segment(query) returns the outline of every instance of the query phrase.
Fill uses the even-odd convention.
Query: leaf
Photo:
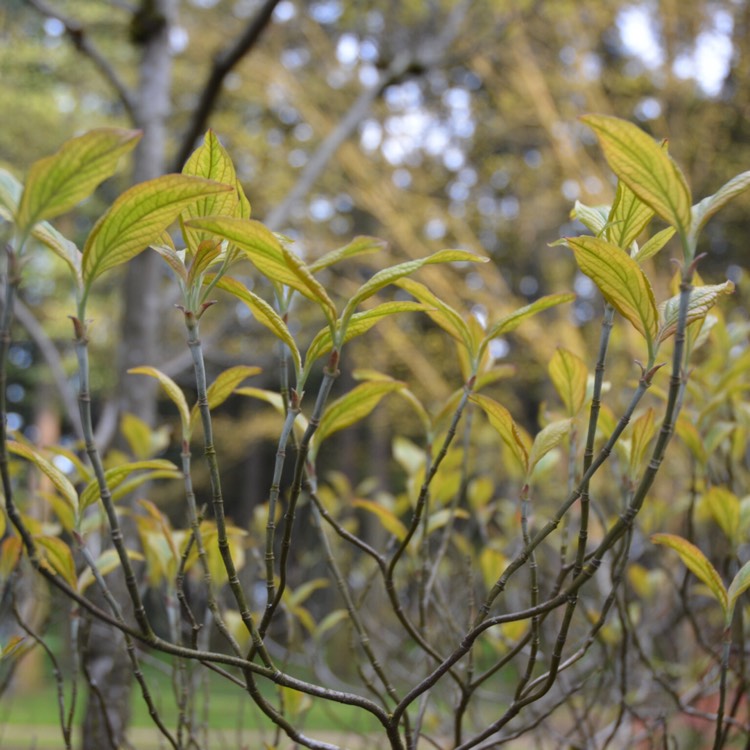
[[[206,270],[219,259],[222,253],[222,247],[221,242],[216,242],[212,240],[204,240],[198,246],[189,269],[187,279],[187,286],[192,288],[198,279],[201,279]]]
[[[284,321],[272,307],[257,295],[247,289],[245,285],[235,279],[224,276],[217,282],[217,286],[243,302],[251,311],[258,322],[267,328],[288,347],[295,364],[296,371],[299,377],[302,368],[301,361],[301,356],[293,337]]]
[[[64,262],[72,272],[76,280],[80,283],[81,277],[81,268],[82,256],[81,252],[75,244],[66,238],[51,225],[47,222],[39,222],[35,226],[31,233],[34,238],[48,248]]]
[[[740,527],[740,502],[736,495],[727,488],[722,486],[713,486],[703,495],[702,505],[707,508],[713,518],[730,542],[736,543]]]
[[[16,536],[7,536],[0,544],[0,587],[6,581],[15,569],[20,559],[23,547],[20,538]]]
[[[135,415],[127,412],[122,414],[120,426],[121,433],[127,442],[131,452],[137,460],[142,460],[146,459],[152,455],[152,431],[146,422]]]
[[[290,607],[294,608],[303,604],[315,591],[326,588],[330,585],[328,580],[324,578],[317,578],[305,582],[293,590],[287,588],[285,592],[285,598]]]
[[[596,236],[600,236],[604,231],[607,225],[607,220],[611,209],[607,206],[590,207],[576,200],[573,210],[571,212],[571,217],[579,221]]]
[[[384,396],[405,387],[405,383],[398,381],[368,381],[357,386],[340,398],[329,404],[322,417],[315,436],[315,441],[318,446],[329,436],[361,420],[370,414]]]
[[[23,190],[23,186],[19,180],[11,173],[4,169],[0,168],[0,215],[8,221],[14,223],[19,200]]]
[[[708,459],[703,440],[693,422],[681,414],[678,418],[676,426],[676,433],[691,452],[696,460],[701,466],[705,465]]]
[[[184,436],[189,436],[190,417],[190,413],[185,395],[179,386],[170,378],[159,370],[149,366],[142,366],[128,369],[128,374],[141,374],[156,378],[167,395],[177,407],[181,421]]]
[[[133,258],[148,246],[159,241],[164,231],[187,206],[206,196],[229,191],[231,187],[200,178],[176,174],[168,174],[134,186],[121,195],[95,225],[88,238],[83,251],[83,280],[87,286],[105,272]]]
[[[57,573],[75,590],[77,586],[77,579],[74,560],[70,547],[58,537],[41,536],[34,539],[37,543],[44,551],[44,556],[45,560],[53,570]]]
[[[697,578],[707,585],[726,614],[728,603],[727,592],[717,570],[697,547],[679,536],[663,533],[651,535],[651,541],[657,544],[663,544],[677,551],[684,564],[692,571]]]
[[[592,279],[606,300],[646,338],[650,347],[657,334],[658,318],[654,295],[650,283],[636,262],[620,249],[605,241],[592,237],[583,236],[568,239],[568,245],[573,251],[580,270]]]
[[[588,376],[587,367],[581,359],[571,352],[558,347],[550,362],[548,371],[553,384],[559,395],[566,409],[568,416],[573,417],[577,415],[585,401]]]
[[[467,251],[455,250],[442,250],[425,258],[408,261],[382,270],[373,275],[366,283],[362,285],[347,303],[342,316],[342,321],[348,321],[357,306],[366,299],[374,295],[377,291],[403,277],[410,275],[424,266],[429,264],[453,262],[488,262],[489,258],[481,257]]]
[[[219,406],[230,397],[239,384],[248,378],[253,376],[261,372],[261,368],[253,366],[245,366],[241,365],[232,367],[220,373],[212,384],[207,388],[207,394],[208,408],[212,410]],[[196,402],[191,411],[191,428],[194,427],[199,417],[199,406]]]
[[[691,234],[696,237],[711,217],[735,197],[750,188],[750,171],[746,171],[731,179],[714,194],[703,199],[692,208]]]
[[[522,307],[503,317],[490,327],[482,343],[482,352],[492,339],[513,331],[525,320],[541,312],[554,306],[575,300],[576,295],[572,293],[563,293],[544,296],[527,305]]]
[[[731,581],[727,594],[728,598],[727,617],[727,624],[731,623],[731,621],[736,603],[739,598],[750,586],[750,562],[746,562]]]
[[[312,276],[301,261],[289,251],[285,249],[275,235],[258,221],[246,219],[225,217],[209,217],[185,221],[185,226],[210,232],[236,245],[255,266],[272,282],[290,287],[322,306],[329,318],[332,310],[335,318],[335,309],[332,302],[323,288]]]
[[[16,216],[17,224],[23,232],[29,232],[37,222],[57,216],[69,210],[92,193],[97,186],[115,172],[120,157],[135,147],[141,136],[141,131],[107,128],[103,128],[90,131],[82,136],[66,141],[55,154],[35,162],[29,171]]]
[[[613,244],[624,250],[628,250],[633,242],[647,226],[654,214],[653,210],[642,202],[622,181],[618,181],[616,196],[608,217],[607,234],[607,239]]]
[[[403,312],[415,312],[426,311],[425,307],[420,303],[404,301],[402,302],[389,302],[381,304],[369,310],[354,314],[350,319],[345,335],[341,343],[342,346],[350,340],[363,334],[386,317]],[[309,346],[305,356],[304,373],[308,375],[314,362],[332,349],[332,339],[330,327],[325,327],[318,332]]]
[[[675,226],[681,235],[686,235],[691,226],[691,196],[685,177],[669,155],[648,135],[635,125],[615,117],[600,115],[586,115],[580,119],[595,131],[609,166],[619,179],[624,183],[645,203],[667,222]]]
[[[655,432],[654,413],[653,408],[649,408],[633,423],[632,430],[630,461],[630,474],[633,478],[636,476],[644,457],[649,444],[652,439]]]
[[[373,501],[362,499],[356,499],[352,501],[352,505],[362,509],[377,516],[384,528],[400,542],[406,538],[407,530],[403,523],[396,517],[394,513],[380,504]]]
[[[120,567],[120,559],[117,550],[113,548],[109,548],[100,555],[95,562],[95,566],[101,575],[104,576],[116,569]],[[81,594],[95,581],[95,577],[89,567],[86,567],[78,579],[77,589]],[[144,556],[140,553],[134,550],[126,549],[129,560],[140,561],[144,560]]]
[[[489,397],[479,394],[472,394],[469,400],[478,405],[485,413],[494,429],[498,432],[525,474],[529,468],[529,457],[528,452],[517,426],[507,409]]]
[[[282,251],[288,266],[299,279],[309,292],[308,297],[320,305],[330,326],[334,328],[337,315],[336,307],[322,284],[320,284],[300,258],[287,247],[282,244]]]
[[[149,460],[132,462],[119,465],[105,471],[105,479],[108,488],[112,492],[135,472],[150,470],[177,472],[177,468],[172,462],[162,459],[151,459]],[[92,479],[81,493],[79,501],[81,511],[96,502],[100,497],[99,487],[96,479]]]
[[[22,457],[31,462],[46,475],[69,506],[78,514],[79,506],[78,495],[72,483],[57,467],[29,445],[15,441],[8,441],[7,448],[9,452]]]
[[[314,274],[343,260],[360,255],[380,252],[384,249],[386,245],[385,241],[377,238],[366,236],[358,236],[345,246],[327,253],[309,265],[309,271]]]
[[[721,295],[734,293],[735,286],[732,281],[727,281],[722,284],[693,287],[690,292],[687,316],[687,324],[704,318],[710,309],[714,306]],[[662,321],[658,335],[658,341],[661,342],[674,334],[677,328],[681,295],[678,294],[664,302],[659,307],[660,317]]]
[[[160,255],[171,268],[179,280],[187,285],[188,277],[188,272],[182,257],[177,252],[173,247],[163,244],[155,244],[151,243],[151,248]]]
[[[551,423],[543,428],[535,437],[530,451],[528,457],[528,463],[527,476],[530,476],[534,469],[541,459],[557,446],[570,432],[572,427],[572,419],[566,419]]]
[[[656,255],[667,243],[675,233],[674,227],[667,227],[654,235],[646,241],[640,249],[632,256],[634,260],[640,264],[644,261]]]
[[[5,645],[0,644],[0,659],[6,659],[12,657],[16,657],[20,656],[30,648],[29,642],[26,636],[15,635],[10,637]]]

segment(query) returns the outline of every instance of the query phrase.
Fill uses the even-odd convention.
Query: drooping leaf
[[[524,474],[529,470],[529,454],[518,428],[508,410],[496,401],[481,394],[471,394],[470,400],[482,408],[489,420],[520,466]]]
[[[232,278],[224,276],[217,282],[217,287],[227,291],[245,304],[251,311],[258,322],[267,328],[289,348],[297,373],[301,373],[301,356],[293,337],[285,322],[271,306],[261,298],[246,288],[244,284]]]
[[[69,546],[61,539],[57,537],[43,536],[35,538],[36,544],[44,550],[44,559],[55,572],[61,576],[71,587],[75,589],[77,585],[77,579],[74,560],[72,552]]]
[[[180,417],[183,430],[184,433],[189,429],[190,421],[190,413],[186,399],[182,390],[173,380],[159,370],[155,368],[147,366],[142,366],[128,369],[128,374],[141,374],[156,378],[167,395],[177,407]]]
[[[713,518],[730,542],[736,543],[740,529],[740,502],[738,497],[726,487],[715,484],[703,495],[702,502],[703,507],[707,508]]]
[[[658,326],[658,317],[655,299],[650,283],[636,262],[620,249],[609,243],[594,237],[583,236],[568,239],[568,245],[572,249],[581,272],[590,277],[595,283],[606,300],[642,334],[650,344],[655,340]]]
[[[8,451],[29,461],[47,476],[60,494],[77,515],[78,512],[78,495],[72,483],[55,465],[33,448],[25,443],[14,441],[8,441],[7,446]]]
[[[514,331],[525,320],[549,308],[575,300],[575,293],[562,293],[544,296],[516,310],[508,315],[504,316],[490,327],[482,343],[482,351],[492,339]]]
[[[731,582],[727,594],[728,598],[727,617],[726,615],[727,624],[730,624],[733,616],[734,609],[739,598],[742,594],[750,588],[750,562],[746,562],[737,573]]]
[[[559,395],[566,409],[568,416],[573,417],[578,414],[585,401],[588,376],[587,367],[581,359],[571,352],[562,348],[558,348],[550,361],[548,371],[553,384]]]
[[[386,245],[385,241],[377,238],[366,236],[358,236],[346,245],[342,247],[327,253],[309,265],[310,272],[314,274],[343,260],[360,255],[380,252],[384,249]]]
[[[691,226],[691,196],[685,177],[666,151],[641,129],[631,123],[614,117],[602,115],[587,115],[581,118],[596,133],[609,166],[619,179],[645,203],[667,222],[675,226],[680,233],[686,235]]]
[[[735,287],[733,281],[727,281],[721,284],[693,287],[690,292],[687,315],[688,324],[705,317],[708,312],[716,303],[719,297],[725,294],[733,294]],[[662,342],[675,333],[679,317],[680,295],[678,294],[664,302],[659,307],[661,322],[658,335],[658,341]]]
[[[81,252],[75,244],[66,238],[51,225],[47,221],[37,223],[34,227],[31,234],[38,241],[44,245],[62,260],[72,272],[75,279],[80,282],[81,274],[81,262],[82,256]]]
[[[404,525],[391,510],[376,502],[364,499],[356,499],[351,502],[354,507],[358,507],[378,517],[384,528],[400,542],[406,538],[407,530]]]
[[[572,427],[572,419],[566,419],[551,423],[543,428],[535,437],[530,451],[528,457],[528,464],[527,475],[530,476],[537,464],[552,450],[557,447],[570,432]]]
[[[328,437],[336,432],[352,425],[366,417],[386,395],[404,387],[405,383],[398,381],[368,381],[357,386],[343,396],[329,404],[324,413],[319,426],[315,435],[315,441],[318,446]]]
[[[420,303],[405,301],[401,302],[389,302],[383,303],[369,310],[354,314],[350,319],[342,345],[354,338],[363,334],[386,317],[400,313],[426,311],[425,307]],[[315,361],[332,349],[332,338],[330,328],[326,327],[318,332],[309,346],[305,356],[304,373],[308,375]]]
[[[641,264],[646,260],[656,255],[667,243],[677,231],[672,227],[668,227],[655,234],[644,243],[632,257],[637,263]]]
[[[703,199],[699,203],[692,207],[691,233],[696,237],[712,216],[735,197],[750,188],[750,171],[745,171],[731,179],[714,194]]]
[[[113,548],[109,548],[100,555],[94,563],[99,573],[104,576],[116,569],[120,567],[120,559],[117,550]],[[93,572],[87,566],[78,578],[77,589],[82,594],[95,580]],[[127,549],[127,555],[129,559],[136,561],[141,561],[145,558],[142,554],[134,550]]]
[[[319,304],[325,315],[329,325],[334,328],[337,315],[337,311],[335,306],[328,294],[324,286],[314,277],[308,268],[299,257],[290,250],[287,246],[282,244],[282,250],[284,258],[288,266],[309,292],[308,296]]]
[[[200,178],[176,174],[168,174],[134,186],[121,195],[98,221],[89,235],[83,251],[83,277],[85,285],[89,285],[104,272],[128,261],[148,246],[159,242],[163,232],[187,206],[204,197],[230,191],[232,187]]]
[[[455,250],[442,250],[425,258],[408,261],[382,270],[373,275],[366,283],[362,285],[347,303],[342,316],[342,320],[348,321],[357,306],[366,299],[374,295],[377,291],[401,278],[410,275],[426,265],[431,264],[453,262],[488,262],[488,258],[481,257],[467,251]]]
[[[654,215],[654,211],[640,200],[622,181],[618,181],[616,195],[608,218],[607,239],[614,244],[624,250],[628,250],[633,242],[645,228]]]
[[[115,172],[120,157],[132,149],[141,137],[140,131],[109,128],[103,128],[90,131],[81,136],[66,141],[56,153],[34,163],[29,171],[17,211],[17,224],[24,231],[30,231],[37,222],[57,216],[69,210],[92,193],[97,186]]]
[[[215,380],[207,389],[207,399],[209,409],[213,410],[229,398],[240,383],[247,379],[261,372],[261,367],[238,365],[227,369],[219,374]],[[191,428],[195,425],[199,418],[199,406],[196,402],[191,411]]]
[[[576,219],[580,222],[596,236],[601,236],[607,225],[607,221],[611,208],[608,206],[598,206],[594,207],[588,206],[576,200],[574,207],[571,212],[571,218]]]
[[[183,259],[179,253],[172,246],[165,244],[151,244],[151,248],[161,256],[174,272],[178,279],[185,284],[187,284],[188,278],[188,272]]]
[[[701,581],[707,585],[722,608],[726,613],[728,605],[728,598],[726,589],[718,573],[712,564],[696,546],[679,536],[663,533],[651,535],[652,542],[665,545],[677,551],[684,564]]]

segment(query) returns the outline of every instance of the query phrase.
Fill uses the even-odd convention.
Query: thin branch
[[[270,22],[274,11],[280,0],[266,0],[258,12],[232,46],[215,56],[213,65],[202,91],[199,102],[183,138],[173,165],[173,171],[179,171],[187,160],[197,139],[201,135],[221,93],[223,81],[236,65],[251,51]]]
[[[77,21],[62,14],[42,0],[26,0],[27,3],[41,14],[50,18],[56,19],[62,23],[75,48],[91,60],[104,78],[113,88],[132,122],[136,123],[134,96],[109,62],[99,50],[91,41],[84,27]]]

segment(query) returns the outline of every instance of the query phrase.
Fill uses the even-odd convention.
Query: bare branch
[[[66,33],[70,38],[76,49],[86,56],[92,61],[104,78],[113,88],[131,120],[135,123],[135,100],[133,95],[108,61],[90,39],[84,28],[79,22],[64,15],[41,0],[26,0],[27,3],[41,14],[59,21],[64,25]]]
[[[174,171],[179,171],[189,156],[197,139],[203,132],[209,117],[221,92],[222,84],[228,74],[252,49],[271,20],[272,14],[280,0],[266,0],[256,15],[248,24],[244,31],[232,46],[215,56],[213,65],[207,80],[202,90],[200,100],[180,146],[173,165]]]

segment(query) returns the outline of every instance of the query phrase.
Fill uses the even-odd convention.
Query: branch
[[[272,15],[280,0],[266,0],[255,17],[248,24],[242,35],[235,41],[234,45],[215,56],[213,65],[201,94],[200,100],[180,146],[173,165],[173,171],[180,171],[190,154],[197,139],[203,132],[209,117],[221,92],[223,81],[229,73],[252,49],[271,20]]]
[[[135,101],[133,95],[108,61],[90,40],[84,28],[79,22],[64,15],[48,5],[44,0],[26,0],[27,3],[41,14],[59,21],[64,25],[66,33],[70,38],[76,49],[92,60],[94,64],[107,82],[112,86],[131,120],[135,123]]]

